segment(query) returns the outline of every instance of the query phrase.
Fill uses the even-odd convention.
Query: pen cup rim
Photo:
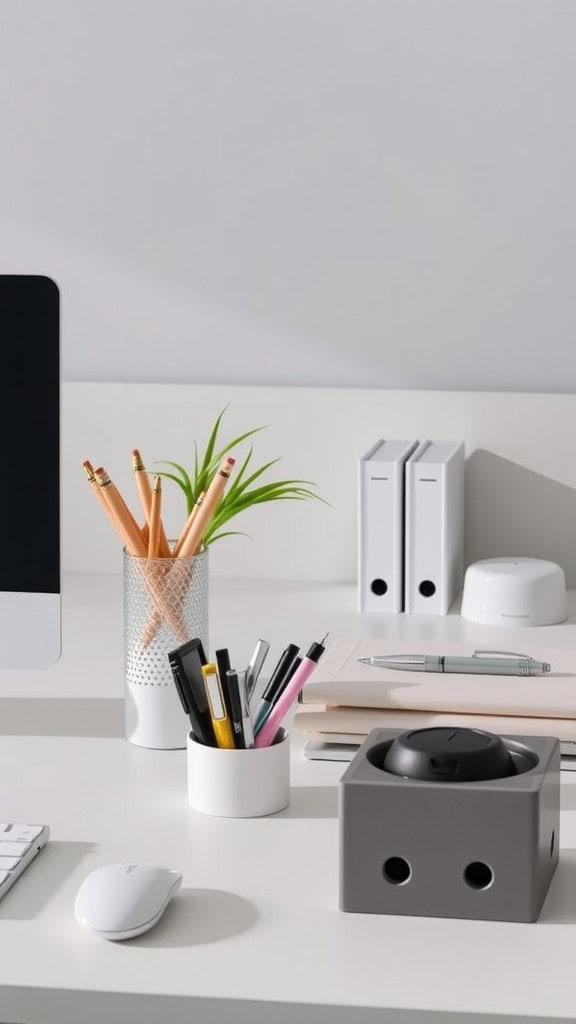
[[[232,759],[238,755],[261,755],[262,753],[284,745],[289,742],[290,737],[288,732],[284,727],[280,726],[277,731],[273,743],[265,747],[244,749],[246,748],[237,748],[233,749],[216,747],[204,743],[194,735],[193,731],[189,731],[188,736],[188,745],[201,747],[211,751],[217,756],[226,755],[230,756]]]
[[[189,563],[203,556],[208,555],[209,547],[205,545],[198,551],[192,554],[181,556],[179,555],[175,556],[171,555],[167,556],[150,557],[147,555],[142,555],[132,554],[124,544],[122,550],[124,559],[130,559],[136,563],[153,562],[168,564],[178,562],[184,564]],[[168,543],[171,548],[176,544],[176,540],[168,538]]]

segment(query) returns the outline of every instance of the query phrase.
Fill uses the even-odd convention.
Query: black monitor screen
[[[59,526],[59,291],[53,280],[42,276],[0,275],[0,591],[35,593],[58,593],[60,588]]]

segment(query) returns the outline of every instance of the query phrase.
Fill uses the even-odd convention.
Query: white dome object
[[[468,566],[465,574],[461,612],[463,618],[485,624],[515,626],[541,626],[563,622],[568,616],[565,575],[561,567],[552,561],[522,557],[501,557],[481,560]]]

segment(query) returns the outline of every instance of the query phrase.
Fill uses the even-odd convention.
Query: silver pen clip
[[[242,729],[245,748],[249,749],[254,747],[254,733],[246,682],[246,671],[239,671],[237,674],[238,690],[240,698],[242,721]]]
[[[249,700],[253,693],[263,665],[270,647],[270,642],[260,638],[257,642],[256,646],[249,664],[246,670],[246,686]]]
[[[520,658],[530,660],[534,660],[528,655],[515,652],[492,650],[475,650],[471,656],[477,658],[495,656],[501,656],[515,658]]]

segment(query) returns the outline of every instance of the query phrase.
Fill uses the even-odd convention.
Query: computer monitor
[[[58,661],[61,645],[60,576],[60,474],[59,470],[60,376],[60,338],[59,289],[49,277],[31,275],[0,275],[0,668],[44,668]]]

